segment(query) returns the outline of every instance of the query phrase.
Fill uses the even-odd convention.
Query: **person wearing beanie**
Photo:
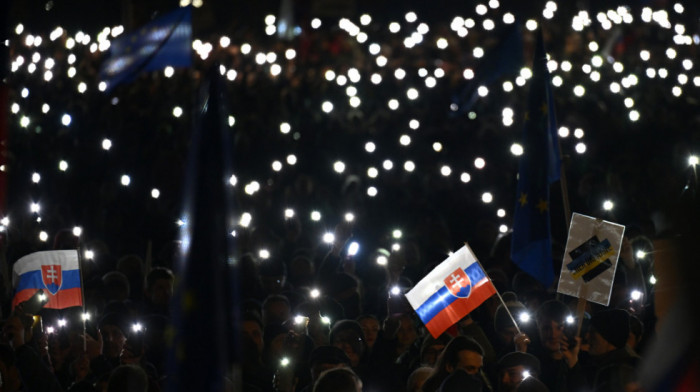
[[[346,319],[337,321],[330,331],[329,338],[330,344],[343,350],[350,360],[352,369],[357,369],[365,357],[366,347],[364,340],[364,335],[360,325],[356,320]]]
[[[540,361],[534,356],[530,354],[522,352],[510,352],[499,359],[497,364],[498,370],[498,378],[496,383],[497,387],[496,392],[514,392],[520,383],[525,379],[529,377],[539,377],[540,371]]]
[[[440,392],[478,392],[482,391],[482,383],[480,379],[474,375],[469,374],[465,371],[460,369],[453,372],[445,379],[438,390]]]
[[[589,342],[590,346],[589,351],[590,360],[586,364],[585,369],[589,384],[593,385],[599,377],[603,370],[608,374],[614,374],[628,368],[635,368],[640,358],[636,353],[626,346],[630,331],[630,316],[628,312],[622,309],[606,309],[593,314],[590,323]]]

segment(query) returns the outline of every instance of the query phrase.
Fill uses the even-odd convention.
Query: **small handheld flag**
[[[451,326],[468,314],[496,292],[495,288],[486,274],[470,248],[465,244],[462,248],[448,257],[410,290],[405,296],[432,336],[436,338]]]
[[[78,250],[55,250],[32,253],[21,258],[13,265],[13,284],[15,288],[15,293],[12,303],[12,308],[29,299],[39,290],[43,290],[46,297],[45,308],[60,309],[83,305]]]

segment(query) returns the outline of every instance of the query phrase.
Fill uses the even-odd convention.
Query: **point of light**
[[[614,204],[613,202],[609,200],[605,200],[603,204],[603,208],[604,210],[609,211],[613,209],[614,208]]]

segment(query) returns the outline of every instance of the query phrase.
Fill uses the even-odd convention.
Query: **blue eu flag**
[[[187,6],[172,11],[150,22],[135,32],[123,35],[112,41],[109,54],[102,65],[99,78],[107,84],[106,92],[110,91],[118,84],[132,81],[143,71],[161,70],[168,66],[177,67],[191,67],[191,55],[192,30],[191,15],[191,6]]]
[[[511,248],[511,258],[518,267],[541,282],[548,288],[552,283],[554,278],[551,241],[549,186],[559,179],[561,162],[559,153],[555,113],[545,50],[541,31],[539,30],[535,52],[532,77],[522,141],[524,152],[520,159]]]

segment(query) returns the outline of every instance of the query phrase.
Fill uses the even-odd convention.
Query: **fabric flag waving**
[[[535,52],[528,107],[524,126],[523,137],[524,152],[520,159],[511,247],[511,258],[518,267],[541,282],[548,288],[554,280],[554,271],[551,246],[551,239],[549,185],[560,179],[560,158],[558,144],[555,113],[541,29],[538,36]]]
[[[109,92],[119,83],[133,81],[141,71],[161,70],[168,66],[177,67],[191,67],[191,47],[192,37],[191,6],[179,8],[152,21],[135,32],[121,36],[112,41],[109,56],[102,65],[99,78],[107,84],[105,91]]]
[[[466,245],[451,255],[435,268],[406,294],[407,299],[433,337],[437,338],[447,329],[468,314],[496,292],[495,288],[486,274],[470,248]]]
[[[13,267],[13,284],[15,288],[15,293],[12,303],[13,308],[32,297],[37,290],[43,289],[47,299],[44,308],[60,309],[83,305],[78,254],[77,250],[56,250],[36,252],[25,256],[16,261]]]

